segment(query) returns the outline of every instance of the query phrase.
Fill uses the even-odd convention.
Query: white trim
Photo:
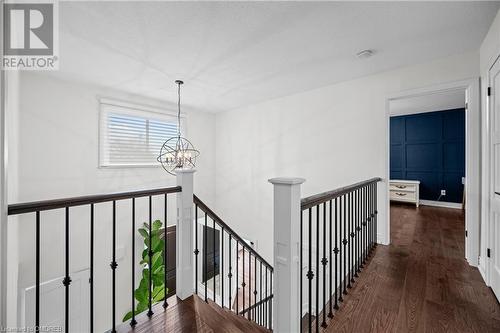
[[[439,207],[457,209],[462,209],[462,205],[461,203],[447,202],[442,201],[424,200],[420,200],[420,204],[423,205],[428,206]]]
[[[478,269],[482,277],[486,284],[486,265],[483,255],[479,257],[479,262]],[[487,283],[486,285],[488,285]]]
[[[495,139],[494,125],[495,121],[494,106],[496,96],[494,91],[490,92],[493,98],[487,97],[487,88],[492,86],[492,76],[493,72],[500,63],[500,55],[492,60],[491,66],[489,66],[486,75],[486,81],[483,90],[485,101],[482,105],[486,108],[483,113],[482,123],[483,137],[483,188],[482,194],[483,222],[482,226],[484,238],[481,243],[481,253],[484,258],[485,279],[486,285],[491,286],[494,278],[492,273],[495,272],[494,261],[486,257],[487,248],[497,248],[499,244],[495,244],[494,232],[496,228],[493,212],[500,209],[500,201],[495,200],[493,180],[494,182],[494,162],[493,143]]]
[[[466,258],[470,265],[474,266],[478,266],[478,260],[480,251],[479,246],[480,202],[480,186],[481,182],[480,165],[480,149],[481,145],[480,114],[479,78],[471,78],[462,80],[425,87],[397,92],[388,95],[386,99],[386,165],[387,179],[389,179],[390,173],[390,101],[405,98],[423,96],[430,94],[449,91],[464,90],[467,101],[468,107],[466,111],[466,182],[465,186],[466,190],[466,203],[465,220],[468,236],[465,240],[466,248]],[[383,238],[390,243],[390,211],[387,209],[386,230],[387,234]],[[389,187],[387,185],[385,202],[388,206],[389,198]]]

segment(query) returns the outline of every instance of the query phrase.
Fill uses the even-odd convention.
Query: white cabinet
[[[390,180],[390,200],[393,201],[407,202],[411,203],[415,203],[417,208],[419,205],[419,187],[420,181],[406,180]]]

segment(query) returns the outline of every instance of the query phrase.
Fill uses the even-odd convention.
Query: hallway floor
[[[370,263],[362,273],[338,312],[324,332],[395,332],[399,333],[408,332],[500,332],[500,306],[492,292],[484,283],[477,269],[469,266],[464,258],[464,216],[461,210],[421,206],[418,210],[414,206],[391,204],[391,234],[392,244],[388,246],[378,246]]]

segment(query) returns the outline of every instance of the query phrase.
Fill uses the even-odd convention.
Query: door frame
[[[484,223],[482,224],[484,231],[481,232],[483,236],[481,250],[480,267],[480,271],[487,285],[491,286],[492,278],[491,273],[493,269],[493,261],[487,258],[487,249],[492,248],[498,248],[498,246],[494,247],[491,245],[495,242],[493,233],[489,231],[494,230],[493,209],[494,205],[498,205],[498,202],[492,200],[493,196],[493,169],[494,165],[492,145],[494,110],[493,103],[495,98],[490,98],[487,93],[488,88],[491,87],[491,82],[492,78],[491,74],[494,67],[500,64],[500,54],[492,63],[486,74],[487,81],[483,90],[485,95],[483,122],[482,126],[483,132],[483,145],[484,149],[482,158],[483,164],[483,193],[482,216]]]
[[[465,257],[470,265],[476,267],[479,265],[480,246],[480,236],[479,232],[481,205],[481,174],[480,170],[481,144],[480,89],[480,78],[467,79],[397,92],[387,96],[386,101],[386,178],[389,182],[390,176],[390,101],[399,99],[422,96],[450,91],[464,90],[466,98],[466,148],[465,187],[466,191],[465,196],[466,207],[465,212],[465,226],[468,235],[465,239]],[[387,231],[385,244],[390,244],[390,208],[389,199],[386,200],[388,214],[385,222]],[[386,198],[389,198],[389,185],[386,188]]]

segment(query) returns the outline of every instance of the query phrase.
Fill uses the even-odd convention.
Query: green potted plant
[[[142,277],[138,287],[134,292],[134,296],[137,302],[135,312],[136,315],[148,309],[149,301],[149,276],[151,273],[152,281],[151,289],[152,293],[152,303],[156,303],[162,301],[168,290],[164,284],[166,271],[164,263],[164,259],[166,254],[164,250],[165,240],[165,231],[161,229],[163,225],[160,220],[155,220],[152,225],[151,234],[152,265],[150,269],[149,264],[149,258],[148,254],[150,247],[149,224],[145,223],[138,230],[144,241],[144,249],[142,252],[142,260],[139,262],[142,267]],[[123,317],[124,322],[132,318],[132,310]]]

